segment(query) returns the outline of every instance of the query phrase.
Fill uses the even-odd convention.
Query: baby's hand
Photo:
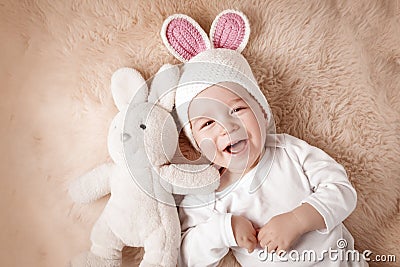
[[[262,227],[259,231],[257,237],[261,247],[263,248],[267,247],[269,252],[275,250],[278,254],[281,250],[288,251],[297,239],[303,234],[301,225],[297,218],[293,212],[288,212],[275,216]]]
[[[246,248],[250,254],[253,251],[257,245],[257,241],[256,232],[252,224],[249,220],[242,216],[234,216],[236,215],[232,216],[232,228],[236,242],[237,243],[239,247]]]

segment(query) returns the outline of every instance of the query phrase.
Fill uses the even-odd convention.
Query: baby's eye
[[[244,109],[246,109],[246,107],[236,107],[238,108],[233,108],[231,112],[232,113],[236,113]]]
[[[201,126],[201,128],[203,128],[211,125],[214,121],[210,120],[208,121]]]

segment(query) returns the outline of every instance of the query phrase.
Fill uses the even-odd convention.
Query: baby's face
[[[225,82],[207,88],[195,97],[190,104],[189,109],[189,117],[192,129],[193,136],[204,155],[212,162],[231,171],[240,172],[246,172],[250,169],[257,163],[265,142],[266,126],[266,120],[263,112],[260,106],[248,92],[241,86],[235,83]]]

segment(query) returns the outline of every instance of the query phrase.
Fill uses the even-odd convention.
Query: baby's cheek
[[[201,150],[201,151],[206,157],[206,158],[212,162],[214,162],[216,157],[217,149],[215,143],[210,139],[205,138],[200,141],[199,146]]]

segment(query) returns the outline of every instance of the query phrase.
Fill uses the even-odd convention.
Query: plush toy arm
[[[171,193],[178,194],[206,194],[214,191],[218,188],[219,184],[219,180],[220,176],[218,170],[214,167],[210,165],[201,165],[179,164],[171,164],[160,167],[161,183],[165,189]]]
[[[92,202],[110,193],[110,185],[109,181],[114,164],[112,163],[107,163],[99,166],[72,182],[69,187],[69,193],[74,202],[80,203],[84,204]]]

